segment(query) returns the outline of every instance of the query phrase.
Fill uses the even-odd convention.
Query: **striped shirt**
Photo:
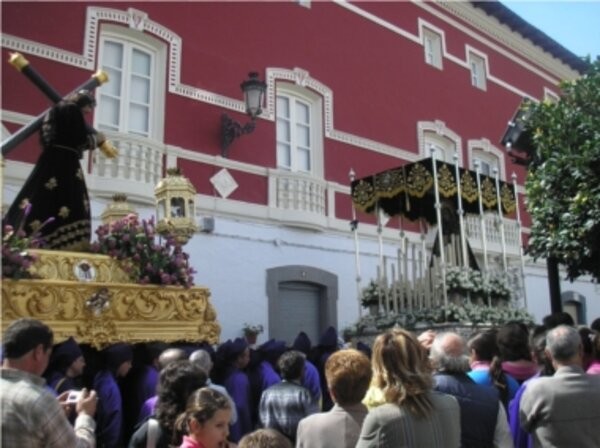
[[[309,390],[293,382],[284,381],[274,385],[266,389],[262,394],[259,407],[259,414],[262,425],[266,428],[276,429],[285,435],[291,440],[295,442],[298,424],[305,417],[319,411],[318,407],[318,403],[315,403]]]
[[[74,429],[70,424],[63,409],[54,395],[46,388],[44,379],[40,377],[21,370],[2,368],[0,372],[0,396],[2,447],[25,447],[29,448],[44,447],[68,448],[95,448],[95,423],[92,417],[82,413],[77,417]]]

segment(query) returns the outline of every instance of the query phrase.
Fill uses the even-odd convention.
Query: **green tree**
[[[563,94],[558,102],[529,103],[525,125],[530,135],[532,146],[531,162],[525,186],[527,195],[526,204],[533,221],[527,252],[535,258],[554,256],[567,270],[568,278],[572,280],[582,275],[591,274],[596,281],[600,280],[600,59],[596,59],[586,75],[575,81],[561,83]]]

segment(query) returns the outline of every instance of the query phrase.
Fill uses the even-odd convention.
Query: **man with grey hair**
[[[235,404],[228,393],[225,387],[211,382],[210,375],[213,365],[213,363],[210,354],[206,350],[198,349],[190,354],[189,359],[191,362],[201,368],[206,373],[208,378],[206,382],[206,386],[221,393],[229,400],[231,407],[231,424],[235,424],[237,421],[237,412]]]
[[[582,346],[578,331],[573,327],[562,325],[549,331],[546,337],[546,352],[557,372],[551,377],[541,377],[530,382],[521,399],[519,414],[521,426],[533,435],[534,447],[557,447],[561,446],[586,447],[598,447],[600,442],[600,376],[586,374],[582,367]]]
[[[461,414],[461,447],[513,447],[512,440],[504,408],[500,403],[497,389],[485,387],[477,384],[466,374],[470,369],[465,340],[458,333],[446,332],[436,335],[430,349],[430,358],[436,371],[434,378],[434,389],[453,396],[458,400]]]

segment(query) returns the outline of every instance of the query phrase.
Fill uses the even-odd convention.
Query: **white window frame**
[[[493,166],[495,165],[498,170],[500,180],[506,180],[505,158],[503,151],[491,144],[490,140],[484,139],[479,140],[469,140],[467,146],[468,146],[469,160],[469,166],[471,170],[475,171],[475,159],[490,165],[490,171],[489,176],[494,178]]]
[[[443,69],[443,35],[439,32],[435,31],[429,26],[422,26],[421,28],[422,40],[424,52],[424,57],[426,64],[430,65],[439,69]]]
[[[417,123],[417,135],[419,147],[419,153],[422,158],[427,158],[431,157],[431,147],[433,146],[436,150],[436,159],[443,160],[454,165],[454,153],[457,152],[459,166],[463,167],[462,142],[460,136],[450,129],[446,127],[445,123],[439,120],[431,122],[425,121]],[[441,155],[443,152],[443,158]]]
[[[291,100],[290,107],[290,112],[294,117],[294,103],[298,101],[308,106],[310,115],[310,170],[299,169],[297,151],[293,149],[296,147],[295,126],[291,126],[291,160],[290,167],[286,167],[280,166],[278,153],[276,154],[277,164],[277,168],[283,171],[287,171],[306,174],[316,177],[322,178],[324,174],[323,163],[323,126],[322,97],[309,89],[285,82],[278,82],[276,85],[275,100],[275,106],[277,103],[277,98],[281,96]],[[278,119],[277,110],[275,110],[275,120],[277,124]],[[276,151],[279,136],[276,131]]]
[[[127,123],[128,108],[124,101],[129,101],[124,97],[128,92],[122,90],[120,101],[120,117],[117,130],[109,129],[109,132],[130,133],[142,138],[163,141],[164,137],[164,118],[166,84],[167,45],[155,38],[141,32],[120,26],[109,24],[103,24],[100,33],[100,39],[98,65],[101,70],[104,53],[104,45],[106,41],[112,41],[123,45],[126,50],[137,49],[151,56],[151,72],[148,108],[148,135],[144,136],[130,132]],[[95,126],[100,129],[108,129],[99,122],[99,114],[95,113]],[[98,107],[101,107],[102,95],[101,86],[97,93]],[[124,72],[124,76],[130,78],[131,72]],[[127,88],[129,79],[121,86]]]
[[[487,79],[488,75],[487,62],[487,56],[484,54],[467,46],[467,64],[469,69],[472,85],[477,88],[485,91],[487,88]]]
[[[431,148],[435,149],[434,155],[436,159],[450,164],[454,164],[454,156],[456,149],[454,142],[447,138],[427,131],[424,136],[425,142],[425,148],[431,158]]]

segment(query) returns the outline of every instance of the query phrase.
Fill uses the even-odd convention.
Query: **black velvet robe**
[[[43,150],[31,173],[4,218],[4,224],[11,224],[16,230],[21,224],[28,235],[36,232],[47,219],[53,217],[53,221],[44,225],[38,235],[44,240],[43,247],[48,249],[84,251],[89,248],[91,233],[90,202],[80,161],[83,150],[95,148],[95,137],[86,127],[82,110],[75,103],[61,102],[54,107],[45,118],[40,134]],[[32,206],[29,215],[24,217],[24,209],[29,202]]]

